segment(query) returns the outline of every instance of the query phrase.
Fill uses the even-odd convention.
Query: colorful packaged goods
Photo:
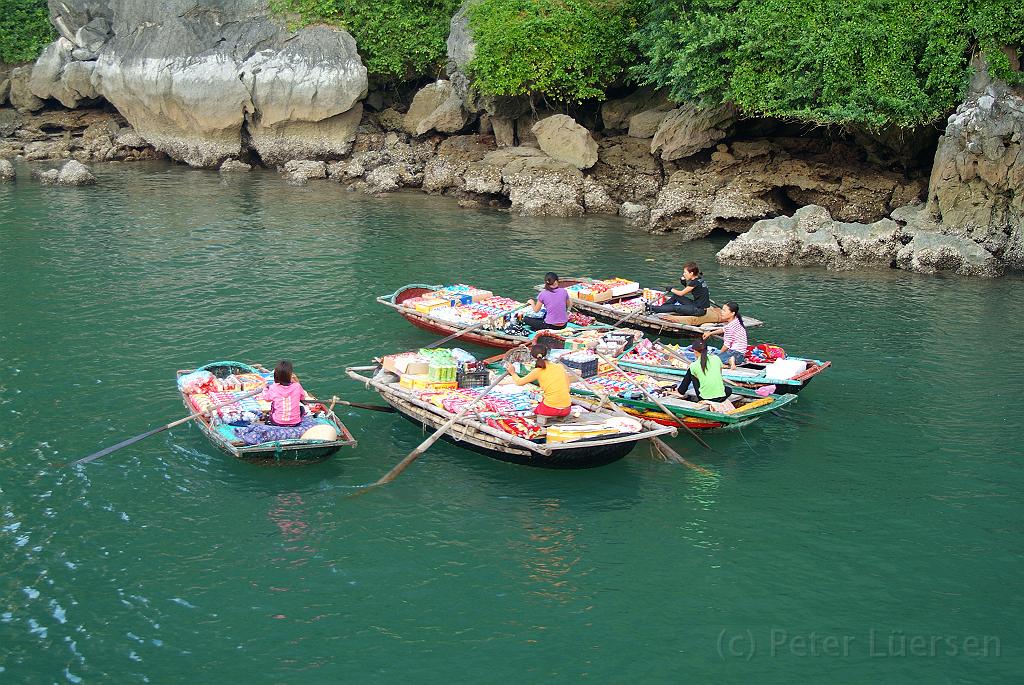
[[[594,317],[575,312],[570,312],[568,316],[568,322],[580,326],[590,326],[595,324],[596,320]]]
[[[588,351],[579,351],[561,355],[557,360],[564,365],[574,369],[584,378],[589,378],[597,374],[599,360],[596,354]]]

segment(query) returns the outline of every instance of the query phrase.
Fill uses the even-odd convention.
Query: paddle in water
[[[211,413],[216,410],[230,405],[263,392],[263,388],[250,392],[226,402],[215,405],[186,417],[151,430],[123,441],[80,459],[71,462],[65,465],[70,466],[87,463],[95,460],[154,435],[204,415]]]

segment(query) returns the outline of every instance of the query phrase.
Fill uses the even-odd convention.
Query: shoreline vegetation
[[[1024,8],[1007,0],[855,3],[827,7],[801,0],[767,3],[750,0],[467,0],[255,0],[182,14],[168,8],[95,0],[68,0],[50,14],[41,0],[0,0],[0,158],[74,159],[81,163],[168,157],[194,166],[239,171],[259,165],[280,169],[293,184],[326,178],[372,194],[410,188],[456,196],[464,207],[494,207],[528,215],[616,214],[652,232],[679,232],[694,240],[719,230],[740,234],[719,259],[762,266],[815,264],[840,269],[866,265],[983,276],[1024,269],[1024,196],[1014,191],[1024,174],[1024,98],[1018,51],[1024,43]]]

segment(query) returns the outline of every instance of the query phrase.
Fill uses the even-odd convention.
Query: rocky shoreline
[[[982,64],[965,103],[950,117],[944,133],[893,141],[879,135],[797,130],[779,121],[740,119],[730,106],[705,110],[644,88],[591,106],[539,111],[527,98],[478,98],[464,69],[475,49],[462,11],[452,19],[447,77],[404,92],[385,92],[371,86],[352,37],[339,29],[315,25],[291,32],[257,0],[190,14],[132,3],[79,1],[51,3],[51,19],[62,35],[32,64],[0,72],[0,158],[67,159],[88,163],[168,157],[195,166],[238,172],[259,165],[280,169],[290,183],[337,182],[374,195],[407,188],[455,196],[463,207],[496,207],[524,215],[572,217],[613,214],[655,233],[677,232],[692,240],[722,231],[741,235],[718,254],[723,263],[762,266],[818,265],[838,269],[866,266],[989,277],[1023,268],[1024,184],[1024,98],[1004,85],[988,81]]]

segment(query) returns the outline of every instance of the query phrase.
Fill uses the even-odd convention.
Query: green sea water
[[[96,188],[47,189],[27,179],[0,188],[0,682],[378,683],[475,681],[965,683],[1018,682],[1024,670],[1024,488],[1020,337],[1024,294],[1021,279],[981,280],[880,271],[766,270],[718,267],[712,257],[725,238],[688,243],[626,227],[618,219],[539,219],[461,210],[451,200],[414,194],[369,198],[326,182],[293,188],[272,172],[229,177],[165,164],[99,165]],[[422,431],[393,415],[352,410],[342,416],[361,444],[318,466],[269,468],[243,464],[217,451],[193,425],[181,425],[84,467],[61,468],[62,463],[185,415],[174,386],[175,371],[215,360],[294,361],[307,389],[368,402],[376,396],[344,377],[344,367],[433,340],[372,300],[407,283],[471,282],[522,299],[549,269],[568,275],[631,276],[656,287],[671,281],[690,258],[704,266],[715,299],[732,299],[768,325],[752,337],[835,365],[803,391],[789,418],[770,417],[739,431],[706,434],[711,452],[682,435],[670,443],[713,475],[654,460],[645,446],[607,467],[568,473],[512,466],[440,442],[392,484],[359,498],[348,496],[379,477],[423,439]]]

